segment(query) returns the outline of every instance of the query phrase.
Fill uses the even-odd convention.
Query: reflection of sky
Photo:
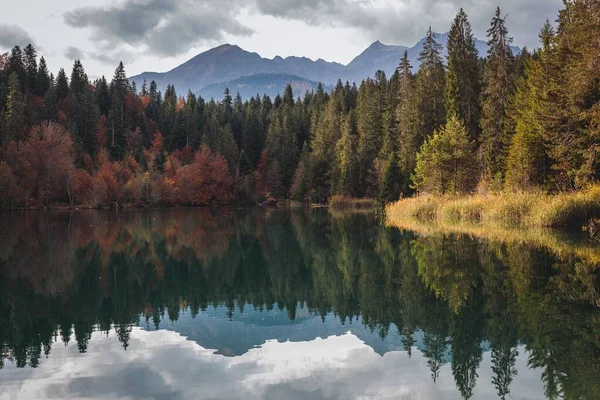
[[[432,381],[427,363],[421,352],[415,349],[411,360],[403,351],[393,351],[381,356],[351,333],[324,339],[320,338],[305,342],[284,342],[270,341],[237,357],[223,357],[172,331],[149,332],[134,327],[129,348],[125,352],[112,331],[109,337],[95,332],[87,354],[79,354],[74,340],[66,347],[56,342],[49,358],[43,360],[39,369],[17,369],[9,362],[0,373],[0,399],[146,398],[151,399],[418,399],[459,399],[449,364],[443,367],[436,384]],[[513,399],[543,399],[543,389],[540,379],[541,371],[527,369],[527,353],[520,347],[516,365],[519,372],[511,386]],[[490,399],[497,398],[492,379],[490,352],[485,352],[473,399]]]
[[[378,328],[372,330],[364,325],[361,317],[342,323],[339,318],[331,314],[326,315],[323,320],[320,315],[310,314],[306,308],[297,308],[295,320],[290,320],[286,311],[275,308],[269,311],[263,310],[262,312],[250,305],[246,305],[241,313],[237,307],[230,319],[225,306],[211,307],[194,317],[187,311],[181,313],[177,321],[169,321],[166,313],[159,326],[159,329],[173,330],[204,347],[214,349],[220,354],[228,356],[237,356],[272,339],[282,342],[287,341],[299,342],[332,336],[338,336],[350,331],[362,341],[373,348],[375,352],[382,355],[389,351],[403,349],[402,338],[394,324],[391,324],[386,337],[381,339]],[[415,332],[414,337],[418,348],[423,349],[423,332]],[[140,326],[146,329],[155,329],[151,320],[147,325],[144,318],[140,318]]]

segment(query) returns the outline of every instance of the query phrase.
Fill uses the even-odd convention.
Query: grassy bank
[[[387,207],[387,214],[391,221],[408,221],[413,220],[450,225],[468,224],[486,227],[519,228],[523,229],[534,228],[554,228],[568,230],[579,230],[592,219],[600,217],[600,186],[595,186],[585,191],[552,195],[537,193],[508,193],[492,195],[476,195],[464,197],[438,197],[422,196],[401,200]]]
[[[375,199],[361,199],[353,198],[342,196],[333,196],[330,200],[329,205],[332,209],[345,210],[357,210],[372,209],[376,208],[378,204]]]
[[[600,247],[598,243],[581,234],[582,230],[591,220],[600,216],[600,186],[581,192],[556,195],[549,195],[537,193],[521,194],[476,195],[465,197],[428,197],[424,196],[401,200],[388,206],[386,210],[388,224],[424,235],[439,234],[464,234],[489,240],[510,243],[522,243],[545,247],[561,258],[574,256],[595,264],[600,264]]]

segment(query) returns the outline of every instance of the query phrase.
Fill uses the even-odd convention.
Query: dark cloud
[[[89,28],[92,32],[91,39],[97,43],[100,49],[110,50],[127,45],[134,47],[143,46],[152,53],[161,56],[175,56],[186,52],[190,48],[204,43],[221,41],[225,34],[240,36],[253,34],[252,30],[238,22],[236,18],[243,1],[233,0],[205,0],[201,2],[190,0],[127,0],[111,7],[89,7],[79,8],[64,14],[64,20],[67,25],[77,28]]]
[[[337,27],[357,29],[365,40],[380,40],[393,44],[412,45],[422,38],[430,25],[437,32],[448,31],[453,17],[462,6],[468,14],[476,36],[483,39],[499,0],[268,0],[122,0],[108,6],[82,7],[63,14],[64,22],[71,27],[89,30],[97,48],[87,56],[110,65],[123,54],[128,54],[132,59],[144,53],[165,57],[183,55],[191,48],[221,43],[225,41],[225,36],[249,36],[254,31],[242,22],[239,14],[247,10],[252,14],[265,15],[286,20],[300,21],[312,26],[325,27]],[[517,46],[537,46],[537,33],[546,18],[554,20],[563,0],[507,0],[501,2],[503,12],[508,14],[508,26]]]
[[[0,23],[0,50],[2,49],[6,50],[18,45],[22,47],[26,46],[28,44],[35,44],[33,38],[22,28],[18,26],[5,24]]]
[[[65,57],[70,60],[81,60],[85,59],[85,54],[82,50],[78,48],[73,46],[70,46],[65,49],[64,54]]]
[[[377,39],[396,44],[412,45],[423,36],[429,26],[440,33],[449,30],[452,19],[461,7],[468,13],[476,35],[482,39],[485,34],[496,7],[500,5],[504,13],[508,14],[508,25],[517,45],[526,45],[530,47],[537,45],[537,33],[546,18],[554,20],[562,4],[562,0],[507,0],[503,2],[487,0],[402,0],[398,1],[382,0],[305,0],[301,2],[294,0],[254,0],[259,13],[285,19],[302,21],[310,25],[343,27],[360,29],[371,40]]]

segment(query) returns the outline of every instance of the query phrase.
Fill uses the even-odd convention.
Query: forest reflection
[[[66,344],[74,338],[79,352],[87,352],[93,332],[116,331],[119,342],[127,349],[131,331],[141,318],[158,329],[163,317],[175,322],[185,309],[194,316],[212,306],[225,306],[231,315],[249,305],[259,310],[283,309],[292,321],[301,308],[324,318],[331,313],[342,322],[360,321],[384,339],[394,329],[402,336],[403,350],[410,354],[420,331],[432,378],[435,382],[443,365],[450,364],[455,383],[463,399],[472,397],[484,351],[491,351],[494,386],[499,398],[510,398],[510,385],[518,372],[515,365],[519,347],[527,350],[530,368],[541,368],[546,398],[600,399],[600,266],[571,253],[559,254],[515,242],[508,244],[476,240],[466,235],[440,235],[420,236],[383,225],[372,213],[331,215],[325,211],[288,210],[272,212],[261,210],[196,209],[180,210],[91,211],[68,213],[4,213],[0,219],[0,368],[10,361],[20,368],[37,367],[61,341]]]

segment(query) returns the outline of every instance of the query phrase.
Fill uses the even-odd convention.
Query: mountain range
[[[333,86],[338,80],[360,83],[365,78],[374,76],[376,71],[383,70],[389,77],[395,70],[406,50],[414,72],[419,68],[418,57],[425,41],[424,37],[413,47],[386,44],[376,41],[346,65],[321,59],[314,61],[308,58],[292,56],[284,58],[277,56],[272,59],[264,58],[256,53],[249,52],[236,45],[225,44],[199,54],[186,62],[167,72],[147,72],[131,77],[130,80],[140,87],[144,79],[148,82],[154,81],[163,93],[168,84],[174,85],[180,95],[190,90],[205,97],[219,99],[227,86],[234,94],[239,91],[244,99],[256,94],[267,94],[272,95],[283,92],[285,85],[291,82],[296,94],[302,94],[320,82],[327,86]],[[446,48],[448,34],[435,33],[436,40],[442,44],[444,60],[447,54]],[[481,57],[487,54],[488,46],[486,42],[476,39],[476,47]],[[513,46],[513,51],[516,55],[521,50]]]

